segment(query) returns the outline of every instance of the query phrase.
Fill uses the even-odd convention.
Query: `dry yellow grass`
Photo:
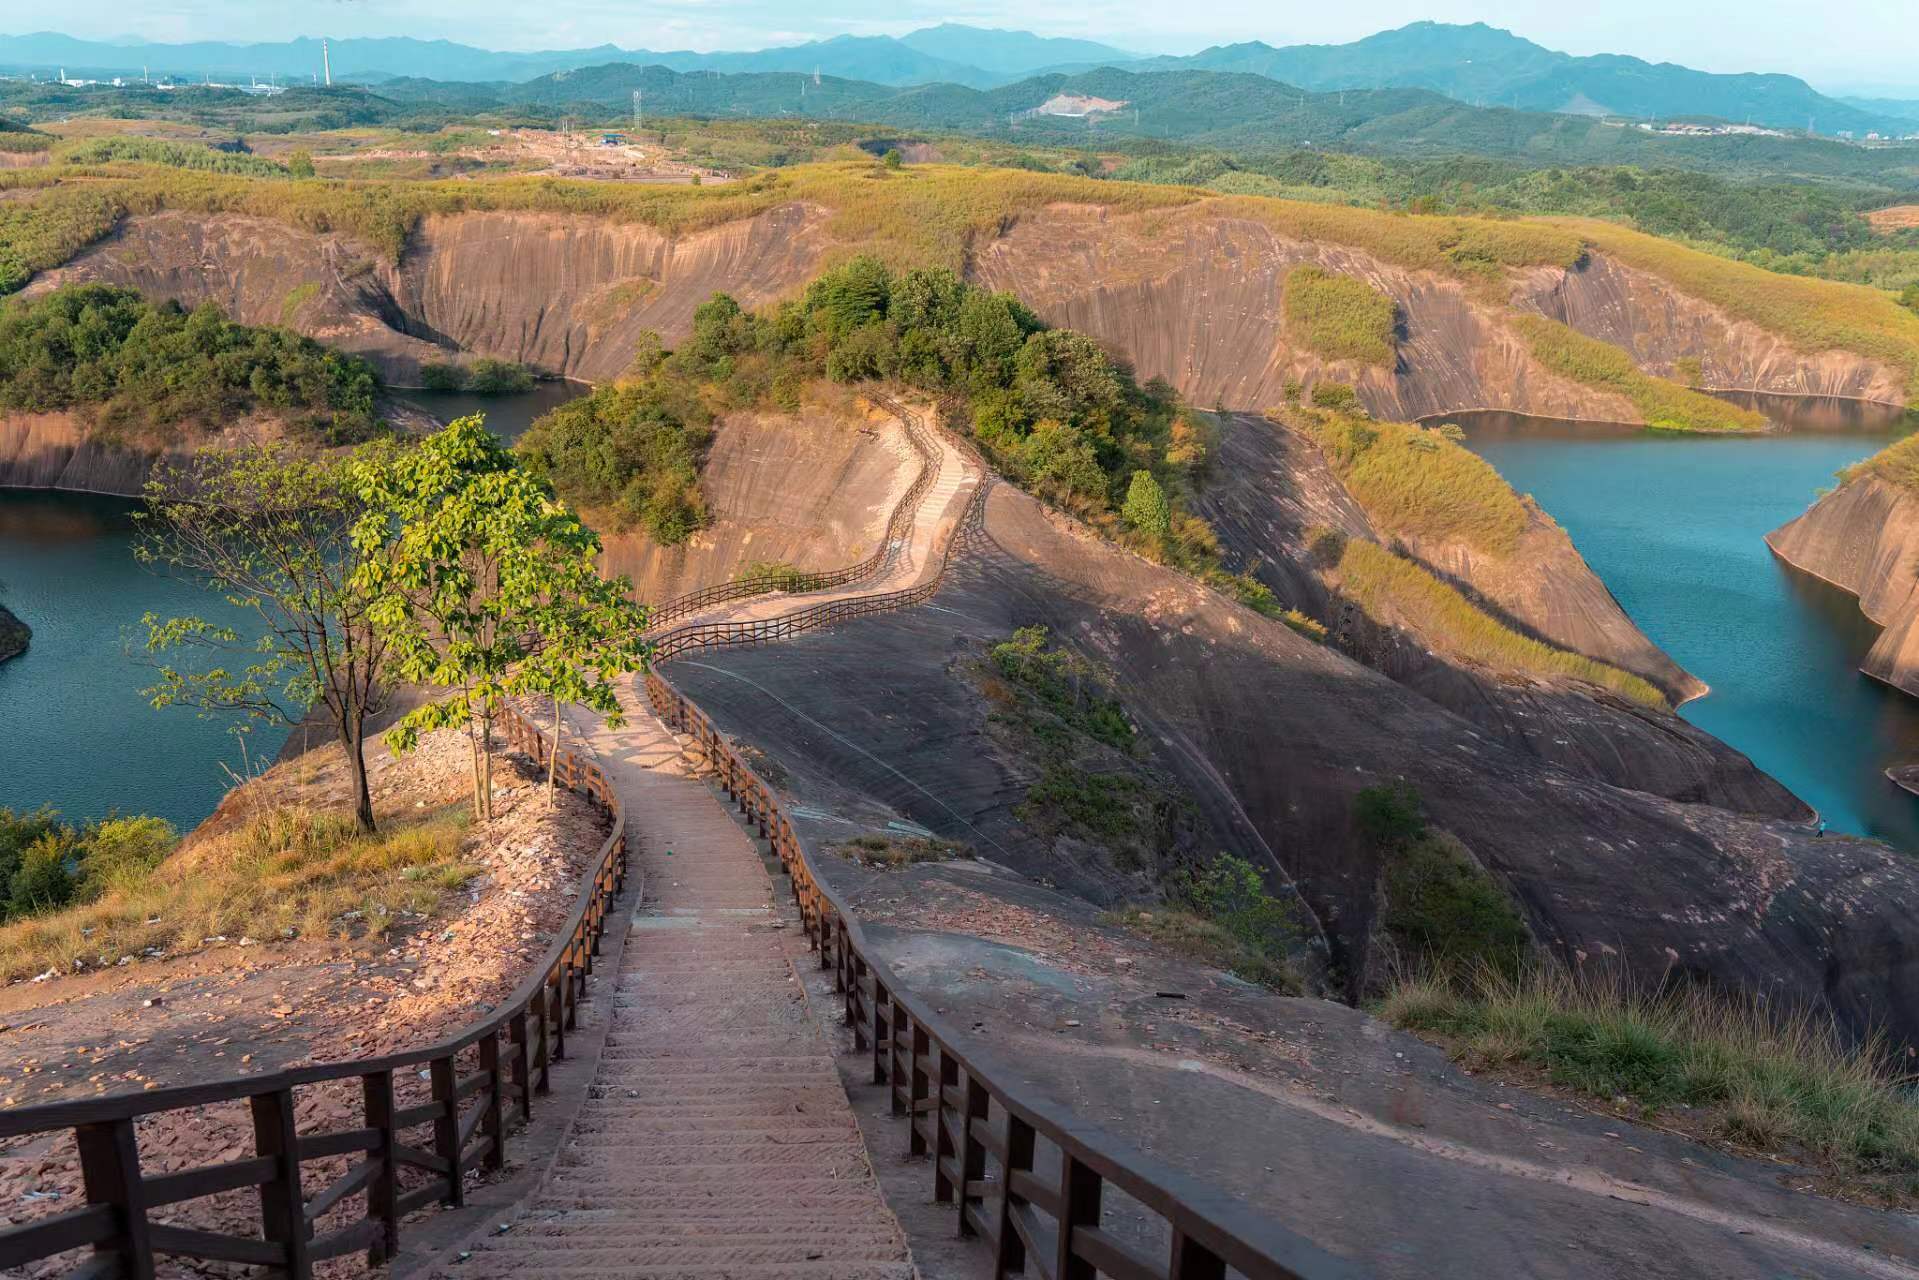
[[[206,939],[307,937],[385,930],[405,911],[426,912],[476,872],[458,856],[466,822],[464,805],[456,805],[403,824],[395,822],[372,838],[359,835],[350,816],[293,807],[270,810],[230,830],[196,842],[147,873],[115,883],[94,902],[0,926],[0,982],[27,977],[47,970],[72,971],[76,960],[95,968],[156,948],[169,954],[198,948]]]

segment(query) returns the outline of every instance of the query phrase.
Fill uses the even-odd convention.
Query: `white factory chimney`
[[[330,60],[330,51],[328,39],[323,36],[323,70],[326,87],[331,87]]]

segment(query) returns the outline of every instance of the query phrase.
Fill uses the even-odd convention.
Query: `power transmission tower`
[[[633,108],[633,126],[636,134],[643,128],[643,89],[635,89],[632,94]]]

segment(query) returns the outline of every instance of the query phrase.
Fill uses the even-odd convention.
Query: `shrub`
[[[1361,280],[1302,265],[1288,273],[1283,288],[1283,313],[1287,332],[1297,343],[1331,361],[1356,361],[1368,365],[1392,365],[1396,358],[1397,304]]]
[[[1171,512],[1163,490],[1149,471],[1138,470],[1133,473],[1121,515],[1133,528],[1155,539],[1163,539],[1170,532]]]
[[[468,383],[468,373],[465,366],[452,362],[428,362],[420,365],[420,375],[423,387],[431,392],[453,393],[465,390]]]
[[[171,826],[160,818],[112,818],[78,828],[62,822],[55,811],[45,808],[24,814],[0,808],[0,921],[42,914],[74,903],[92,900],[114,885],[138,880],[170,852],[177,840]]]
[[[475,360],[468,371],[467,388],[475,394],[482,395],[523,393],[532,389],[535,381],[532,371],[525,366],[517,363],[488,357]]]
[[[1364,839],[1383,856],[1385,903],[1382,925],[1402,954],[1422,969],[1443,968],[1464,972],[1486,967],[1514,974],[1530,953],[1532,940],[1520,915],[1496,880],[1474,864],[1458,843],[1427,828],[1418,791],[1410,783],[1400,780],[1360,790],[1354,801],[1354,821]]]

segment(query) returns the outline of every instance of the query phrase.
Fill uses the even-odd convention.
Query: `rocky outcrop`
[[[43,414],[12,413],[0,415],[0,487],[61,489],[128,496],[140,494],[154,463],[165,451],[99,442],[93,435],[91,425],[77,412]]]
[[[1796,797],[1739,753],[1683,719],[1585,686],[1470,666],[1445,657],[1436,640],[1372,626],[1333,596],[1317,571],[1308,544],[1308,531],[1323,527],[1354,537],[1386,543],[1308,438],[1282,425],[1247,415],[1223,418],[1213,479],[1198,499],[1199,510],[1218,528],[1224,546],[1290,605],[1326,623],[1349,653],[1460,717],[1509,750],[1621,787],[1768,817],[1806,821],[1812,814]],[[1535,509],[1518,551],[1508,557],[1492,557],[1463,544],[1402,539],[1398,545],[1509,626],[1552,644],[1640,675],[1678,701],[1704,693],[1706,688],[1650,641],[1628,617],[1559,527]]]
[[[816,273],[824,245],[821,212],[791,204],[750,219],[676,237],[647,226],[579,216],[486,212],[427,217],[397,267],[346,236],[308,231],[266,218],[169,212],[127,219],[113,235],[33,282],[32,293],[83,280],[120,284],[191,306],[210,299],[247,324],[289,324],[319,340],[366,357],[395,385],[418,385],[420,364],[452,359],[464,351],[516,360],[550,374],[590,380],[610,379],[630,363],[641,332],[651,329],[676,338],[689,328],[693,308],[717,290],[730,291],[747,305],[761,305],[797,288]]]
[[[1574,271],[1536,270],[1528,273],[1515,293],[1515,302],[1628,351],[1643,370],[1666,377],[1682,377],[1675,363],[1684,357],[1699,361],[1700,385],[1717,389],[1871,400],[1903,405],[1906,397],[1903,377],[1890,366],[1842,351],[1800,352],[1776,335],[1679,292],[1654,275],[1595,254]]]
[[[880,414],[863,418],[816,407],[796,414],[735,414],[719,424],[701,476],[711,520],[686,543],[664,548],[638,529],[604,535],[606,572],[630,576],[638,599],[657,602],[726,581],[753,563],[777,563],[804,569],[828,569],[859,562],[874,550],[896,502],[918,473],[919,459],[909,450],[897,421]]]
[[[1300,886],[1356,987],[1382,959],[1369,948],[1382,855],[1358,830],[1352,811],[1359,790],[1395,778],[1414,784],[1434,824],[1458,836],[1522,907],[1539,939],[1574,965],[1622,965],[1637,976],[1669,975],[1834,1012],[1857,1033],[1877,1027],[1919,1043],[1919,869],[1882,843],[1838,837],[1616,786],[1511,748],[1419,693],[1177,575],[1108,546],[1003,484],[991,491],[985,524],[932,606],[855,621],[775,647],[715,653],[674,669],[674,679],[711,717],[778,765],[778,784],[824,825],[851,832],[899,818],[972,845],[984,857],[1081,893],[1101,888],[1087,867],[1044,857],[1017,817],[1027,784],[991,747],[987,705],[965,675],[987,645],[1022,625],[1043,624],[1112,672],[1156,759],[1172,771],[1223,840]]]
[[[1884,628],[1859,668],[1868,675],[1919,696],[1919,495],[1877,476],[1865,475],[1843,484],[1798,518],[1766,536],[1769,547],[1784,561],[1858,596],[1863,613]]]
[[[1596,256],[1575,270],[1538,269],[1519,276],[1509,300],[1496,288],[1400,267],[1336,242],[1293,240],[1260,221],[1201,204],[1185,211],[1126,214],[1098,206],[1062,205],[1023,215],[973,248],[968,272],[978,283],[1015,292],[1050,322],[1090,332],[1133,360],[1142,376],[1163,376],[1198,405],[1257,410],[1279,402],[1288,381],[1352,383],[1375,416],[1405,419],[1476,408],[1614,421],[1638,421],[1630,402],[1556,376],[1538,365],[1505,320],[1513,308],[1542,312],[1630,349],[1649,370],[1671,374],[1679,357],[1698,358],[1707,383],[1718,387],[1903,399],[1897,372],[1845,353],[1803,354],[1771,335],[1677,292],[1658,278]],[[70,280],[104,279],[191,304],[211,298],[248,323],[284,323],[373,360],[395,385],[417,384],[419,364],[469,353],[519,360],[547,373],[600,381],[628,364],[641,331],[656,330],[671,343],[686,333],[694,306],[718,289],[754,306],[791,294],[813,276],[834,248],[823,209],[792,203],[731,224],[674,236],[640,224],[575,215],[473,211],[423,220],[397,266],[346,237],[253,217],[169,212],[129,219],[110,237],[34,283],[36,291]],[[1400,314],[1397,361],[1389,368],[1325,361],[1290,339],[1279,302],[1286,273],[1304,263],[1361,278],[1394,299]]]
[[[3,605],[0,605],[0,663],[26,652],[31,639],[31,629]]]

